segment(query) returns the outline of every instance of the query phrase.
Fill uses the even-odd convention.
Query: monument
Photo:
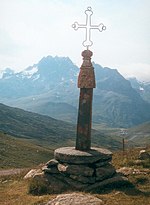
[[[90,45],[91,47],[93,43],[91,40],[91,30],[94,29],[101,31],[105,30],[106,28],[102,23],[98,25],[91,25],[91,17],[93,13],[91,7],[88,7],[86,11],[85,10],[86,18],[86,24],[78,24],[76,21],[72,26],[76,31],[80,28],[85,28],[86,30],[85,41],[83,41],[83,46],[86,47],[86,50],[82,52],[83,59],[83,63],[80,69],[80,71],[78,79],[78,88],[80,88],[79,110],[78,115],[77,132],[76,145],[76,149],[79,150],[90,150],[91,146],[91,132],[92,112],[92,104],[93,90],[96,86],[95,82],[95,78],[94,69],[91,62],[91,57],[93,54],[89,49]]]
[[[82,52],[83,60],[78,78],[78,88],[80,88],[79,106],[78,115],[77,128],[76,139],[76,143],[75,147],[65,147],[59,148],[54,151],[54,159],[50,160],[43,168],[43,173],[37,174],[33,177],[38,181],[41,176],[44,179],[46,184],[48,184],[48,193],[59,193],[70,190],[85,191],[89,191],[91,192],[100,189],[105,186],[113,183],[120,182],[126,180],[121,176],[117,174],[115,169],[111,163],[112,158],[112,154],[109,150],[97,147],[91,147],[91,135],[92,113],[92,104],[93,90],[96,86],[95,79],[94,69],[91,62],[92,52],[88,49],[93,43],[91,40],[91,30],[96,29],[100,31],[100,32],[106,29],[106,28],[102,23],[98,25],[91,25],[91,17],[93,13],[91,7],[88,7],[85,12],[86,16],[86,24],[79,24],[76,22],[71,26],[76,30],[83,28],[86,30],[85,41],[83,41],[83,46],[87,48]]]
[[[82,44],[87,49],[82,52],[83,60],[83,62],[81,66],[80,71],[78,78],[78,88],[80,88],[79,106],[78,113],[77,129],[76,138],[76,145],[74,149],[74,147],[60,148],[56,150],[54,154],[56,159],[59,160],[70,163],[74,161],[75,162],[77,161],[83,164],[87,163],[94,162],[101,158],[101,155],[106,155],[104,154],[111,156],[111,152],[105,149],[95,148],[91,148],[91,135],[92,113],[92,106],[93,90],[96,86],[95,78],[94,69],[91,62],[91,58],[93,54],[89,49],[89,47],[93,45],[93,43],[91,39],[91,31],[92,29],[96,29],[100,31],[101,32],[107,28],[101,23],[98,25],[92,25],[91,22],[91,17],[93,13],[91,7],[89,7],[85,10],[86,18],[86,23],[84,24],[78,24],[78,22],[75,22],[72,26],[76,31],[80,28],[84,28],[86,31],[85,39]],[[90,157],[89,155],[90,152]]]

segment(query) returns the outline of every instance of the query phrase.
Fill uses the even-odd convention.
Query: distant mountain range
[[[150,82],[141,82],[139,81],[135,78],[129,78],[128,80],[130,81],[131,85],[140,95],[143,99],[149,103],[150,103]]]
[[[75,65],[72,62],[68,57],[56,57],[48,56],[43,58],[37,63],[21,72],[17,73],[10,69],[3,70],[0,75],[0,101],[8,105],[50,116],[54,118],[76,123],[77,113],[78,108],[79,90],[77,87],[77,79],[79,68]],[[149,98],[150,94],[149,89],[146,95],[142,95],[138,89],[134,85],[133,80],[127,80],[116,70],[105,67],[105,68],[97,64],[93,63],[95,70],[97,87],[94,89],[93,110],[93,122],[98,123],[103,123],[109,126],[120,127],[131,127],[150,120],[150,103]],[[147,90],[147,87],[142,88]]]

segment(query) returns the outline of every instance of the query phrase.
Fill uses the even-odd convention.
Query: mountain
[[[6,69],[7,70],[3,71],[4,75],[1,74],[0,83],[0,94],[1,98],[9,98],[14,99],[27,96],[36,95],[47,92],[54,89],[56,90],[58,86],[63,86],[64,83],[66,86],[70,86],[71,83],[74,83],[74,79],[76,79],[77,74],[78,70],[77,66],[74,65],[69,58],[61,57],[53,57],[49,56],[41,59],[38,64],[34,64],[33,66],[30,66],[23,71],[18,73],[14,73],[14,71],[10,76],[10,70]]]
[[[93,106],[96,122],[101,122],[106,123],[106,122],[110,125],[108,126],[127,127],[132,127],[132,126],[140,124],[149,120],[150,118],[150,104],[143,100],[139,94],[131,86],[130,82],[123,77],[117,70],[108,68],[103,68],[97,64],[94,64],[95,71],[96,75],[97,84],[97,88],[95,91]]]
[[[43,58],[37,63],[18,73],[13,73],[7,78],[3,75],[0,80],[0,96],[1,102],[5,104],[41,114],[47,115],[52,117],[74,123],[76,124],[78,108],[79,90],[77,87],[77,79],[79,68],[73,64],[71,60],[67,57],[54,57],[48,56]],[[98,64],[92,63],[95,69],[96,81],[97,86],[94,90],[93,107],[93,123],[103,123],[109,126],[116,127],[131,127],[145,122],[150,120],[150,103],[144,99],[142,97],[139,92],[132,87],[130,82],[123,77],[116,69],[112,69],[105,67],[104,68]]]
[[[129,78],[128,80],[130,81],[131,85],[140,95],[144,100],[150,103],[150,82],[141,82],[139,81],[135,78]]]
[[[59,147],[66,146],[75,146],[76,126],[73,125],[59,120],[56,120],[50,117],[30,112],[22,110],[23,109],[13,108],[0,103],[0,132],[14,136],[18,138],[24,139],[31,143],[33,143],[36,145],[48,148],[52,150]],[[99,146],[106,147],[112,149],[117,149],[121,147],[121,145],[120,141],[116,139],[106,135],[105,134],[95,130],[93,130],[92,133],[92,140],[93,146]]]

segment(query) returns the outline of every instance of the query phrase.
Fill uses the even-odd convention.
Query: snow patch
[[[36,67],[32,67],[32,68],[24,70],[22,73],[25,77],[30,78],[38,71],[38,68]]]
[[[144,91],[144,88],[143,87],[139,87],[140,92],[141,91]]]
[[[39,79],[40,78],[40,74],[39,74],[35,76],[34,75],[33,81],[35,81]]]
[[[6,70],[1,70],[0,73],[0,79],[5,78],[3,79],[8,79],[12,77],[10,76],[14,74],[14,71],[8,68],[4,69]]]

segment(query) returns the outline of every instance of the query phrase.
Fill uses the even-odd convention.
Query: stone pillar
[[[81,66],[79,75],[78,80],[78,88],[80,88],[79,108],[78,113],[77,131],[76,142],[76,150],[80,150],[82,151],[86,150],[90,150],[91,146],[91,132],[92,112],[92,104],[93,92],[93,88],[95,88],[95,78],[94,69],[91,62],[91,57],[93,53],[89,50],[86,50],[82,52],[83,60],[83,62]]]

